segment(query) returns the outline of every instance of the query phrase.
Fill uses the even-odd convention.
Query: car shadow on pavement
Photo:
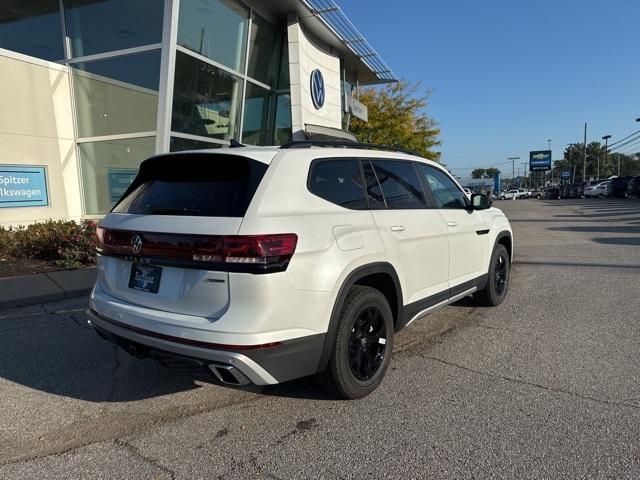
[[[640,246],[640,237],[605,237],[603,238],[596,238],[592,239],[593,241],[601,244],[612,245],[625,245]]]
[[[138,400],[199,388],[195,380],[199,378],[188,372],[168,369],[151,360],[137,360],[115,346],[101,339],[86,322],[86,316],[83,309],[69,314],[43,313],[14,318],[10,317],[0,318],[0,378],[42,392],[94,402],[122,402]]]

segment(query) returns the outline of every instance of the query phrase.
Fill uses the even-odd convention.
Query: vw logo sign
[[[141,252],[143,245],[143,241],[140,235],[134,235],[131,239],[131,244],[132,250],[134,254],[138,254]]]
[[[316,69],[311,72],[311,78],[310,76],[311,84],[311,96],[314,107],[318,110],[324,105],[325,97],[325,86],[323,76],[319,69]]]

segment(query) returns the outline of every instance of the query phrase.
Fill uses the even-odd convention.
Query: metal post
[[[587,139],[587,122],[585,122],[584,131],[583,155],[583,183],[586,182],[586,165],[587,147],[587,143],[586,145]]]

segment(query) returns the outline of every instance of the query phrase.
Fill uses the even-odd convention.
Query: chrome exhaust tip
[[[251,384],[250,380],[235,367],[231,365],[217,364],[212,363],[208,365],[209,368],[214,375],[221,383],[236,386],[242,386]]]

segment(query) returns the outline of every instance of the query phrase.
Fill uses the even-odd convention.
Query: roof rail
[[[337,147],[359,149],[383,150],[386,151],[399,152],[415,156],[419,156],[416,152],[407,150],[401,148],[385,145],[350,141],[344,140],[303,140],[299,141],[294,141],[284,144],[279,148],[284,149],[292,149],[318,147]]]

